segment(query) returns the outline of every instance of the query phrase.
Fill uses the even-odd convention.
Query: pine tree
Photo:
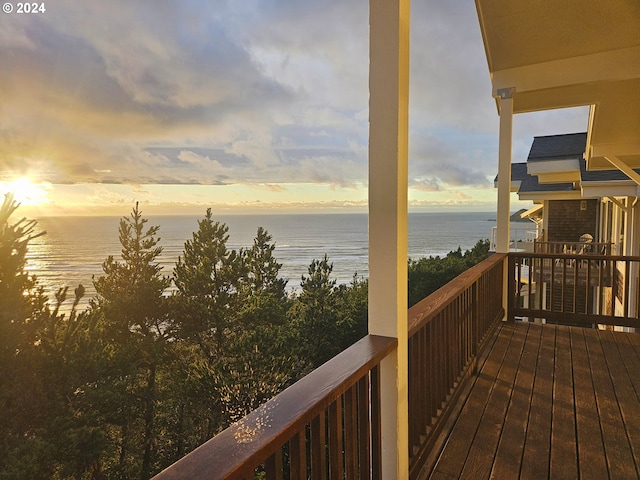
[[[104,275],[94,280],[97,297],[92,303],[93,307],[102,317],[106,339],[113,349],[111,371],[114,393],[118,392],[123,402],[112,415],[115,420],[120,419],[120,452],[118,466],[121,475],[131,476],[136,472],[142,480],[150,478],[154,464],[154,448],[156,437],[157,378],[159,369],[166,366],[170,337],[167,299],[164,295],[170,284],[170,278],[162,275],[162,267],[157,260],[163,250],[159,245],[158,226],[145,227],[149,220],[144,219],[137,203],[130,216],[120,220],[119,235],[122,262],[110,255],[103,264]],[[143,451],[141,460],[136,456],[138,451]]]
[[[93,325],[86,313],[78,311],[78,304],[85,291],[81,285],[76,288],[74,300],[69,312],[62,313],[61,308],[67,299],[68,287],[60,288],[50,303],[36,277],[28,275],[26,271],[26,256],[30,242],[45,232],[36,232],[36,221],[23,219],[11,225],[9,218],[19,206],[8,195],[0,211],[0,373],[0,402],[3,406],[3,413],[0,417],[0,475],[18,479],[81,478],[88,472],[95,480],[100,478],[100,457],[104,449],[105,435],[93,410],[84,400],[86,385],[95,384],[98,379],[88,360],[98,350],[89,340],[94,337]]]
[[[179,258],[174,269],[174,281],[177,291],[177,299],[181,336],[189,338],[195,338],[206,357],[212,361],[221,355],[224,348],[225,333],[233,321],[238,309],[239,294],[245,272],[244,253],[227,249],[228,227],[220,222],[214,222],[211,209],[207,209],[204,219],[198,221],[198,231],[194,232],[191,240],[185,242],[183,256]]]
[[[331,278],[333,265],[325,254],[322,260],[313,260],[308,268],[308,276],[303,275],[301,279],[301,292],[292,311],[297,322],[300,336],[302,356],[310,363],[310,368],[316,368],[331,358],[340,351],[339,317],[335,297],[336,280]]]
[[[293,381],[297,374],[298,360],[295,350],[297,338],[295,327],[289,322],[287,314],[290,302],[285,289],[287,281],[279,276],[281,265],[274,256],[275,245],[270,234],[260,226],[257,231],[252,248],[245,251],[246,274],[243,281],[242,298],[239,313],[239,320],[230,330],[228,337],[230,354],[221,365],[227,378],[220,391],[230,420],[238,420],[281,391]]]
[[[230,339],[231,329],[237,325],[243,297],[246,268],[244,251],[228,250],[228,228],[225,224],[214,221],[211,209],[207,209],[205,217],[198,221],[198,229],[184,245],[184,252],[175,265],[173,277],[176,291],[172,299],[174,308],[175,330],[179,339],[187,345],[182,348],[195,347],[195,351],[191,350],[191,362],[183,365],[185,378],[189,381],[182,386],[186,392],[197,392],[197,396],[183,399],[191,408],[190,416],[198,418],[193,422],[206,426],[201,434],[207,436],[200,441],[206,440],[229,423],[221,391],[228,383],[228,375],[223,365],[228,363],[232,351]]]
[[[37,377],[38,361],[33,350],[37,340],[37,320],[46,301],[35,277],[29,276],[26,270],[27,254],[29,242],[41,234],[36,232],[36,222],[23,218],[11,224],[11,217],[19,206],[11,194],[7,194],[0,209],[0,400],[4,412],[0,416],[0,473],[19,473],[18,467],[30,454],[32,458],[39,459],[48,454],[46,447],[36,449],[41,442],[34,432],[47,421],[38,408],[42,406],[42,388]],[[43,477],[48,470],[44,468],[35,468],[30,473],[37,477]],[[24,398],[30,398],[31,402],[25,402]],[[31,447],[30,451],[25,446]]]
[[[37,221],[23,218],[14,223],[10,223],[10,218],[20,205],[14,201],[13,194],[7,194],[0,209],[0,362],[6,361],[15,356],[20,349],[33,341],[33,329],[28,325],[28,321],[43,302],[43,293],[37,289],[37,280],[34,276],[30,276],[26,270],[28,243],[46,232],[36,232]]]

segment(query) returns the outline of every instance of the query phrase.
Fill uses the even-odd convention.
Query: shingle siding
[[[547,237],[548,241],[567,242],[578,242],[581,235],[588,233],[592,235],[595,240],[597,236],[598,200],[592,199],[588,200],[554,200],[548,202],[548,228]],[[581,211],[581,203],[584,202],[586,209]]]

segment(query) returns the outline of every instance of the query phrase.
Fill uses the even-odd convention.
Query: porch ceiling
[[[519,113],[587,105],[592,106],[586,152],[588,170],[614,168],[605,157],[616,157],[634,169],[640,167],[640,2],[633,0],[528,0],[524,3],[510,0],[475,0],[495,97],[500,88],[516,87],[513,102],[514,113]]]

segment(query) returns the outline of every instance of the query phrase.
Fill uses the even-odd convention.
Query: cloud
[[[477,15],[472,2],[447,2],[427,1],[413,3],[411,37],[412,44],[411,67],[411,89],[412,123],[429,128],[440,126],[455,127],[463,131],[495,134],[498,121],[494,101],[491,97],[491,85]]]
[[[438,178],[429,177],[427,178],[421,178],[415,179],[410,182],[409,186],[414,189],[421,191],[430,192],[434,192],[441,191],[442,187],[441,183]]]
[[[51,183],[218,185],[240,184],[274,186],[285,183],[319,184],[358,188],[366,184],[368,145],[368,3],[333,0],[267,0],[259,2],[196,1],[82,2],[75,0],[60,0],[44,15],[14,16],[0,28],[0,92],[0,178],[26,174]],[[497,169],[497,118],[474,3],[425,1],[412,4],[412,37],[410,115],[410,184],[418,190],[446,192],[459,187],[487,185]],[[560,133],[586,123],[584,111],[553,116],[527,117],[514,123],[514,153],[522,156],[538,130]]]
[[[441,189],[445,185],[456,186],[467,185],[478,186],[489,185],[486,172],[496,168],[494,157],[491,156],[493,141],[489,135],[465,133],[453,128],[441,128],[437,130],[427,129],[412,134],[410,145],[410,180],[423,187]]]

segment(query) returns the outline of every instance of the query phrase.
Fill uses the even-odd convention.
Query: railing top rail
[[[540,244],[559,245],[570,244],[593,245],[613,245],[613,243],[611,242],[599,242],[595,241],[589,242],[582,242],[578,240],[574,241],[548,241],[536,240],[536,243]]]
[[[493,255],[467,270],[433,293],[411,307],[408,312],[408,334],[410,338],[417,330],[430,321],[466,289],[476,281],[486,272],[490,270],[503,261],[507,256],[507,254],[501,253],[494,253]]]
[[[206,480],[231,478],[250,466],[257,465],[273,453],[307,423],[326,408],[360,378],[396,348],[398,339],[373,335],[368,335],[327,362],[245,417],[199,447],[153,478],[160,480],[196,478]]]
[[[511,258],[515,257],[538,258],[546,259],[549,258],[554,259],[558,258],[575,259],[592,260],[619,261],[627,261],[636,262],[640,261],[640,256],[609,255],[586,253],[540,253],[518,252],[510,252],[509,255]]]

